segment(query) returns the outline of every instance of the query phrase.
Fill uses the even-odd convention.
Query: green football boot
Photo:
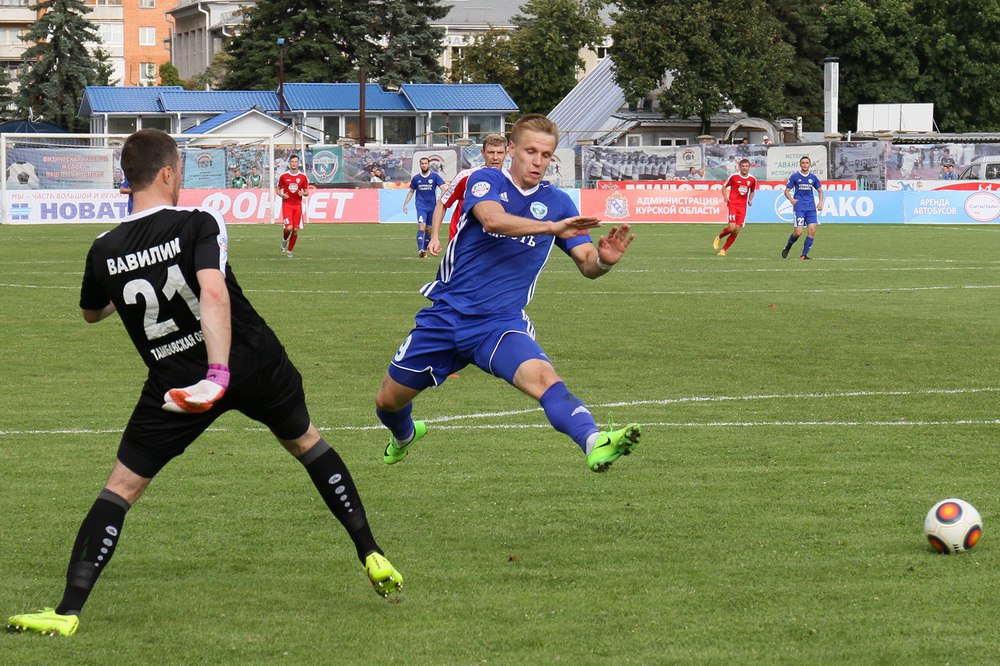
[[[71,636],[77,631],[79,624],[79,617],[75,615],[65,615],[57,614],[53,608],[45,608],[37,612],[11,616],[8,620],[7,630],[14,632],[30,632],[53,636],[59,635],[64,636]]]
[[[425,436],[427,431],[427,427],[423,421],[414,421],[414,435],[410,442],[403,446],[397,445],[394,438],[390,437],[389,443],[386,447],[384,454],[384,462],[391,465],[404,459],[412,445]]]
[[[635,423],[618,430],[603,431],[598,434],[598,438],[591,453],[587,455],[587,465],[593,472],[605,472],[613,462],[623,455],[629,455],[639,443],[641,435],[641,427]]]
[[[376,593],[385,598],[391,594],[401,590],[403,583],[403,576],[393,566],[385,556],[372,551],[365,559],[365,571]]]

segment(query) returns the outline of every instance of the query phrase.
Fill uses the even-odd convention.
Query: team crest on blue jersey
[[[530,206],[530,211],[533,216],[537,219],[541,220],[545,218],[548,212],[548,208],[544,203],[538,202],[533,202]]]
[[[478,198],[485,196],[490,190],[492,186],[487,182],[481,181],[476,183],[472,186],[471,191],[472,195]]]

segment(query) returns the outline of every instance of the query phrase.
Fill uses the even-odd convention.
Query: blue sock
[[[808,254],[812,246],[814,241],[814,237],[807,237],[804,242],[804,245],[802,255],[804,256]]]
[[[412,402],[407,404],[404,408],[396,412],[390,412],[376,409],[376,414],[380,421],[387,427],[398,442],[405,442],[413,436],[414,432],[414,423],[411,417],[412,409]]]
[[[789,249],[797,242],[799,236],[795,236],[793,233],[789,238],[786,245],[786,248]]]
[[[425,230],[418,230],[416,239],[418,251],[425,250]]]
[[[592,415],[583,402],[569,391],[563,382],[558,382],[545,391],[540,400],[541,405],[548,419],[556,430],[569,436],[586,452],[586,443],[590,435],[599,431]]]

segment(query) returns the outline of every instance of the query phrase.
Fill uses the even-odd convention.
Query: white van
[[[1000,180],[1000,155],[976,158],[960,174],[959,179],[966,180]]]

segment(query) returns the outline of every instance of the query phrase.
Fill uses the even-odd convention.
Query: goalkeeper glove
[[[218,400],[222,398],[229,384],[230,372],[227,366],[219,364],[210,364],[206,378],[191,386],[180,388],[170,389],[164,396],[163,410],[178,413],[202,413],[208,411]]]

